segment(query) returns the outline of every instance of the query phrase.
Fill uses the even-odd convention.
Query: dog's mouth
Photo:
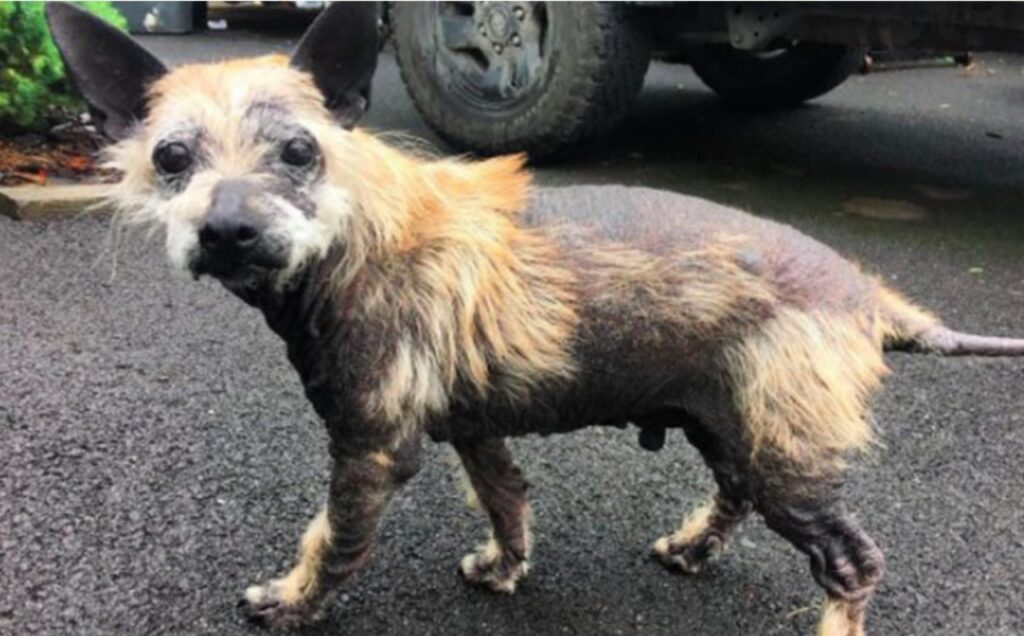
[[[251,249],[244,252],[222,251],[214,251],[198,248],[189,262],[189,269],[196,281],[205,274],[226,283],[243,284],[257,282],[267,278],[276,272],[284,269],[288,264],[287,251],[283,246],[273,245],[262,245],[255,249]]]

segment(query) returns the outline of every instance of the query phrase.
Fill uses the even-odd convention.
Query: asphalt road
[[[277,342],[257,314],[208,281],[195,283],[168,272],[160,239],[130,236],[112,251],[108,221],[90,218],[32,225],[0,218],[0,634],[250,634],[233,607],[243,588],[286,569],[300,532],[324,497],[327,463],[325,436]],[[813,105],[777,115],[755,116],[728,111],[712,98],[686,68],[655,65],[636,113],[617,133],[583,150],[575,160],[537,170],[541,183],[612,182],[652,185],[711,198],[793,224],[847,254],[960,327],[1001,334],[1024,334],[1024,116],[1024,57],[982,56],[976,70],[932,69],[857,77]],[[658,455],[640,450],[631,431],[592,430],[567,436],[515,441],[514,448],[533,484],[536,544],[533,573],[514,597],[495,597],[461,584],[455,561],[483,535],[484,523],[463,506],[448,452],[432,446],[427,467],[397,499],[387,519],[375,561],[332,608],[327,624],[308,633],[389,634],[810,634],[821,595],[808,574],[805,559],[754,519],[742,526],[729,552],[702,576],[687,579],[668,573],[646,557],[648,545],[711,489],[706,470],[678,433]],[[893,375],[876,408],[886,441],[851,474],[850,499],[888,557],[888,573],[867,621],[872,635],[1024,634],[1024,362],[892,356]],[[298,37],[231,31],[200,36],[144,38],[145,45],[173,62],[287,49]],[[391,56],[383,57],[368,126],[431,138],[405,96]]]

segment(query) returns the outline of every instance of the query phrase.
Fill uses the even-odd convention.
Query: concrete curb
[[[109,206],[102,204],[112,185],[108,184],[69,184],[71,185],[23,186],[0,188],[0,215],[16,220],[38,221],[47,220],[61,220],[80,216],[109,214],[112,210]]]

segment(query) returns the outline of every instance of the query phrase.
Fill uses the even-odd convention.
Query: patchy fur
[[[838,599],[826,599],[823,606],[821,618],[817,632],[817,636],[864,636],[863,619],[863,608]]]
[[[723,327],[730,326],[734,328],[756,323],[777,300],[775,292],[766,281],[743,267],[739,256],[748,239],[740,237],[723,237],[720,241],[695,250],[673,250],[665,254],[656,254],[623,244],[594,241],[592,249],[582,255],[594,290],[593,302],[612,301],[646,308],[645,317],[651,324],[670,326],[680,332],[706,338],[723,335]]]
[[[284,602],[293,604],[299,602],[312,594],[317,583],[317,575],[320,569],[324,553],[331,540],[331,532],[327,517],[326,510],[321,510],[312,521],[301,539],[298,561],[296,565],[281,582],[281,597]]]
[[[322,509],[311,521],[300,542],[297,562],[287,575],[262,586],[250,586],[245,593],[245,599],[255,606],[268,606],[276,604],[295,607],[301,607],[314,597],[320,584],[320,573],[325,553],[331,541],[331,532],[326,509]]]
[[[473,166],[452,161],[417,164],[404,157],[404,172],[394,175],[395,181],[378,184],[370,201],[359,198],[359,216],[373,216],[379,225],[372,233],[347,239],[347,246],[372,236],[365,246],[354,248],[366,261],[347,261],[338,274],[344,281],[362,273],[363,306],[358,310],[367,316],[381,310],[411,320],[422,350],[408,353],[409,344],[400,343],[396,349],[392,384],[406,391],[391,391],[386,385],[379,403],[396,403],[392,393],[431,394],[430,386],[440,386],[449,394],[460,380],[480,394],[487,392],[493,369],[499,367],[515,392],[525,396],[531,385],[546,377],[569,375],[574,367],[566,345],[577,321],[572,299],[573,275],[557,262],[557,251],[537,235],[514,224],[514,210],[525,203],[527,181],[519,158],[494,160]],[[401,199],[397,204],[379,200],[382,191]],[[374,152],[384,152],[384,145],[365,139]],[[408,375],[406,367],[419,370]],[[386,163],[393,170],[398,162]]]
[[[928,330],[940,324],[939,320],[929,312],[911,303],[896,292],[886,287],[879,281],[877,302],[881,312],[883,335],[886,347],[891,347],[906,342],[912,342]]]
[[[708,560],[722,552],[725,548],[729,534],[744,520],[751,510],[751,503],[733,501],[719,492],[712,500],[701,506],[687,516],[678,530],[673,534],[659,538],[652,547],[652,552],[664,565],[691,574],[696,574],[702,571]]]
[[[528,573],[532,539],[530,531],[530,509],[526,497],[527,484],[520,469],[515,465],[505,444],[498,439],[472,442],[461,442],[456,444],[468,480],[479,506],[490,518],[492,529],[487,541],[460,561],[460,570],[465,580],[500,593],[513,593],[518,581]]]
[[[768,448],[787,457],[802,469],[813,471],[841,461],[844,453],[862,449],[872,441],[873,433],[866,415],[869,402],[887,371],[882,355],[882,343],[856,318],[804,313],[782,308],[775,316],[749,336],[725,350],[727,368],[755,458]]]

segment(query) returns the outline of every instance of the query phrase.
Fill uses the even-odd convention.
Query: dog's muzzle
[[[225,180],[215,187],[210,208],[198,230],[198,251],[190,266],[195,275],[208,274],[220,279],[229,280],[243,279],[283,268],[287,263],[285,246],[267,235],[267,223],[263,216],[254,210],[251,200],[258,194],[256,188],[247,182],[239,180]]]

